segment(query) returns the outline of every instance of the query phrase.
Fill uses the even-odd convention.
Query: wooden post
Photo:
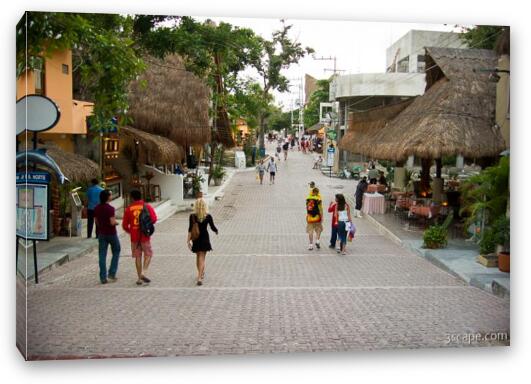
[[[428,193],[430,189],[430,168],[432,163],[432,159],[423,159],[425,158],[421,159],[421,168],[422,166],[421,174],[421,178],[420,189],[421,193]]]
[[[437,178],[441,178],[442,168],[442,160],[443,159],[439,158],[435,160],[436,164],[436,176]]]

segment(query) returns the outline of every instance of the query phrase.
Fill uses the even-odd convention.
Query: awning
[[[137,154],[139,163],[159,165],[168,165],[182,162],[184,158],[184,150],[172,141],[164,137],[148,133],[138,129],[126,126],[119,127],[119,134],[125,141],[129,140],[131,145],[138,145],[139,147]],[[125,143],[120,146],[124,147]]]

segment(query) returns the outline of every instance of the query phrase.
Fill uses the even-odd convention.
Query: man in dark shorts
[[[96,224],[96,232],[99,244],[99,275],[101,284],[106,284],[109,280],[115,282],[121,248],[117,234],[116,227],[118,223],[115,217],[115,208],[110,205],[112,194],[110,190],[104,190],[100,192],[100,204],[95,207],[94,212],[94,216]],[[106,258],[109,244],[112,252],[112,257],[110,267],[107,274]]]
[[[267,167],[267,169],[270,174],[270,185],[275,183],[275,177],[277,170],[277,166],[275,162],[273,157],[271,157]]]
[[[284,155],[284,160],[286,161],[287,159],[289,147],[289,143],[287,140],[283,145],[282,147]]]

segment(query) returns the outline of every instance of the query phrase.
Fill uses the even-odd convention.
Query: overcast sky
[[[340,74],[369,73],[380,73],[386,71],[386,49],[411,29],[445,31],[456,31],[454,24],[427,24],[372,22],[289,19],[285,22],[293,25],[289,36],[301,43],[304,47],[308,46],[314,49],[316,57],[337,57],[337,69],[345,70]],[[297,98],[297,78],[304,78],[304,74],[307,73],[319,79],[328,77],[333,73],[324,69],[333,69],[333,61],[315,60],[310,55],[301,60],[298,65],[293,65],[283,72],[292,82],[291,94],[283,94],[275,93],[276,103],[282,103],[285,110],[289,109],[291,101]],[[224,21],[238,26],[251,28],[258,34],[265,38],[270,38],[273,31],[278,30],[281,26],[279,19],[212,17],[213,22]],[[193,17],[204,21],[207,17]]]

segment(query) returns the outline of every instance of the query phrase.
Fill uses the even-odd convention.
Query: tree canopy
[[[485,49],[494,49],[499,37],[503,31],[507,27],[499,26],[480,25],[472,27],[463,27],[463,33],[459,35],[463,41],[466,42],[468,46],[472,48]]]
[[[33,69],[38,57],[49,57],[58,50],[71,49],[73,56],[73,66],[72,71],[74,78],[79,80],[78,91],[89,100],[95,103],[91,124],[92,129],[106,131],[112,128],[112,119],[116,117],[123,118],[127,109],[127,89],[130,81],[136,78],[144,68],[144,63],[137,55],[131,35],[132,22],[130,18],[119,15],[62,13],[56,12],[27,12],[17,25],[16,47],[17,77],[29,69]]]

